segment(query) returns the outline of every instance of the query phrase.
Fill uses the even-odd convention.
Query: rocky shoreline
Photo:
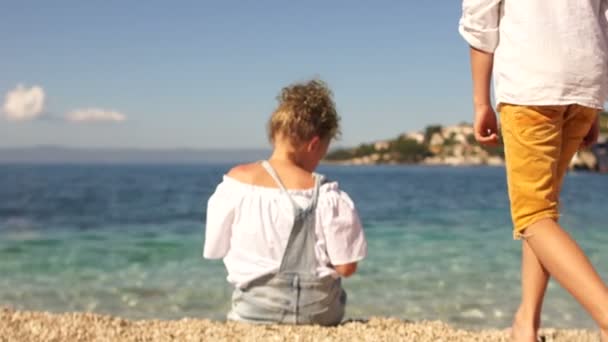
[[[483,148],[475,142],[473,127],[469,124],[463,123],[456,125],[444,127],[439,125],[427,126],[423,132],[411,132],[402,134],[393,139],[377,141],[360,145],[354,148],[335,150],[327,156],[328,161],[349,165],[405,164],[465,166],[488,165],[504,165],[502,148]]]
[[[203,319],[186,318],[179,320],[129,320],[117,317],[88,313],[56,313],[25,311],[18,311],[6,308],[0,310],[0,341],[174,341],[349,341],[413,341],[417,342],[434,341],[509,341],[509,332],[505,329],[470,330],[458,329],[437,321],[410,322],[392,318],[372,318],[367,321],[351,321],[336,327],[273,325],[252,325],[240,323],[214,321]],[[547,341],[598,341],[598,333],[593,331],[577,330],[543,329],[541,333]]]
[[[444,127],[438,125],[427,127],[424,132],[415,132],[405,133],[394,139],[377,141],[360,145],[354,148],[336,150],[329,154],[325,161],[329,164],[352,165],[401,165],[460,166],[499,166],[504,165],[504,155],[502,146],[494,148],[485,148],[478,145],[475,140],[472,126],[468,124],[461,124],[452,126]],[[580,151],[573,159],[570,165],[570,169],[608,173],[608,136],[605,132],[600,138],[599,143],[589,149]]]

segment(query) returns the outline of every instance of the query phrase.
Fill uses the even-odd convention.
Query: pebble
[[[417,342],[436,341],[509,341],[509,332],[503,329],[471,330],[458,329],[439,321],[429,321],[411,322],[388,317],[373,317],[366,321],[351,321],[335,327],[275,325],[251,325],[243,323],[215,321],[204,319],[185,318],[180,320],[129,320],[113,316],[90,313],[58,313],[22,311],[2,307],[0,311],[0,342],[19,341],[105,341],[250,341],[254,342],[269,341],[297,341],[301,342],[342,341],[413,341]],[[598,333],[593,331],[577,330],[543,329],[541,333],[547,342],[558,341],[599,341]]]

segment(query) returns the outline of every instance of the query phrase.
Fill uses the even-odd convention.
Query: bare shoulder
[[[251,183],[252,180],[259,171],[259,163],[251,163],[247,164],[241,164],[233,167],[227,174],[228,177],[232,178],[241,182],[247,183]]]

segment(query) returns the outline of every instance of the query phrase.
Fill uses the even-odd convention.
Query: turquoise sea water
[[[91,311],[135,318],[169,318],[194,317],[223,319],[228,307],[231,290],[225,281],[226,273],[221,262],[201,260],[206,200],[229,165],[119,166],[47,166],[1,165],[0,170],[0,305],[32,310],[69,311]],[[369,243],[369,256],[361,265],[358,273],[344,282],[350,297],[346,316],[360,318],[374,315],[388,315],[412,320],[439,319],[461,327],[471,328],[508,326],[519,299],[519,243],[512,240],[503,168],[352,167],[324,166],[319,170],[339,182],[355,201],[362,217]],[[579,242],[604,278],[608,280],[608,177],[594,174],[575,173],[568,176],[563,195],[563,223]],[[562,327],[593,327],[592,321],[556,283],[550,283],[543,319],[546,325]]]

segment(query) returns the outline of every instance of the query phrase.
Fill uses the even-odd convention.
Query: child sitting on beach
[[[228,274],[227,280],[235,287],[228,319],[256,323],[278,323],[335,325],[340,323],[344,315],[346,295],[341,285],[341,277],[348,277],[356,271],[357,265],[367,254],[367,245],[357,211],[350,197],[338,188],[338,183],[325,181],[322,175],[314,172],[327,151],[331,140],[339,134],[339,120],[331,92],[322,81],[313,80],[306,83],[294,84],[283,89],[278,99],[279,104],[269,120],[268,131],[274,149],[268,161],[236,166],[225,176],[208,203],[204,250],[204,257],[210,259],[223,258]]]

